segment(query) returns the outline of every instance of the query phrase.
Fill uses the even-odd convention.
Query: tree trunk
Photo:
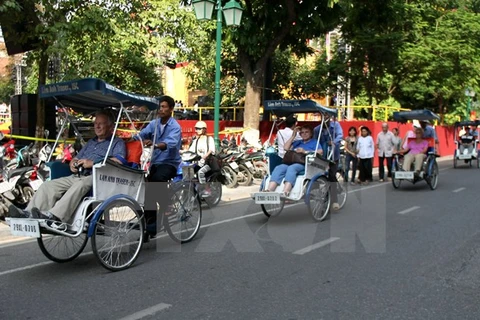
[[[251,74],[247,79],[247,84],[245,101],[244,116],[244,127],[253,129],[258,130],[259,128],[260,115],[259,110],[261,105],[263,104],[261,100],[262,92],[262,88],[258,85],[263,82],[263,72],[258,71],[255,75]]]
[[[36,134],[36,138],[40,138],[44,137],[45,121],[45,106],[44,102],[40,97],[40,92],[37,92],[37,111]],[[40,54],[39,61],[38,59],[39,68],[38,89],[41,86],[46,84],[46,80],[48,64],[48,57],[46,49],[42,48]]]

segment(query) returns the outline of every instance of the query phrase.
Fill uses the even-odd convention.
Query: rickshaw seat
[[[274,153],[270,154],[266,154],[269,158],[269,170],[270,174],[272,173],[276,166],[277,166],[283,163],[283,159],[281,157]]]
[[[63,177],[70,176],[72,173],[69,164],[61,162],[62,161],[53,161],[51,162],[47,162],[46,164],[50,169],[50,178],[51,180],[56,179]]]

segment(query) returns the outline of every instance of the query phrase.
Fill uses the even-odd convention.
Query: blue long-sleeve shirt
[[[314,128],[314,136],[316,140],[320,134],[321,134],[320,140],[320,144],[323,148],[325,157],[327,155],[327,151],[329,146],[329,142],[333,139],[333,143],[335,147],[333,157],[333,161],[339,160],[340,156],[340,145],[343,138],[343,131],[340,124],[336,121],[330,121],[329,127],[329,131],[322,130],[320,125]],[[321,133],[320,132],[321,129]]]
[[[153,140],[153,144],[165,143],[167,147],[167,150],[154,149],[153,155],[151,163],[156,165],[161,164],[166,164],[174,166],[177,169],[181,162],[181,157],[179,152],[182,144],[181,139],[181,127],[174,118],[169,118],[169,119],[162,129],[161,119],[157,119],[152,121],[138,134],[143,139]],[[155,128],[157,128],[156,140],[154,142]],[[138,140],[138,136],[134,138]]]

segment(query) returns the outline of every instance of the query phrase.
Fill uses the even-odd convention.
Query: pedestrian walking
[[[357,133],[357,129],[353,126],[349,128],[348,135],[345,139],[345,150],[346,154],[345,161],[345,181],[348,182],[349,178],[350,164],[352,169],[351,184],[355,186],[355,178],[357,170],[357,163],[358,161],[356,151],[357,153],[357,144],[358,140]]]
[[[369,129],[365,125],[361,129],[361,135],[358,139],[357,148],[357,156],[359,160],[360,182],[363,184],[367,184],[374,179],[372,177],[374,150],[374,142]]]
[[[376,148],[378,152],[379,166],[379,181],[381,182],[385,181],[385,172],[384,163],[386,159],[388,173],[387,177],[391,179],[391,173],[392,159],[394,148],[394,137],[393,133],[389,130],[388,123],[384,122],[382,125],[382,131],[377,135],[376,144]]]

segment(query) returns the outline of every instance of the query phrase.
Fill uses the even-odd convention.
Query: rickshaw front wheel
[[[102,212],[99,218],[95,223],[94,232],[92,236],[92,249],[97,259],[102,266],[111,271],[118,271],[123,270],[129,267],[134,263],[138,256],[143,244],[143,239],[145,235],[144,228],[143,212],[139,211],[135,205],[130,201],[125,199],[120,199],[111,201]]]
[[[261,206],[262,210],[265,215],[266,216],[270,218],[271,217],[275,217],[279,215],[283,210],[285,202],[285,200],[284,199],[280,199],[280,203],[276,204],[262,204]]]
[[[326,177],[322,176],[317,179],[311,181],[307,191],[305,200],[310,214],[313,220],[317,222],[324,221],[328,216],[330,208],[331,201],[329,187],[329,183]]]
[[[71,261],[78,257],[82,252],[87,244],[88,240],[86,233],[82,233],[76,237],[70,237],[62,235],[51,233],[53,234],[42,234],[40,238],[37,239],[37,242],[43,254],[50,260],[59,263],[63,263]]]

